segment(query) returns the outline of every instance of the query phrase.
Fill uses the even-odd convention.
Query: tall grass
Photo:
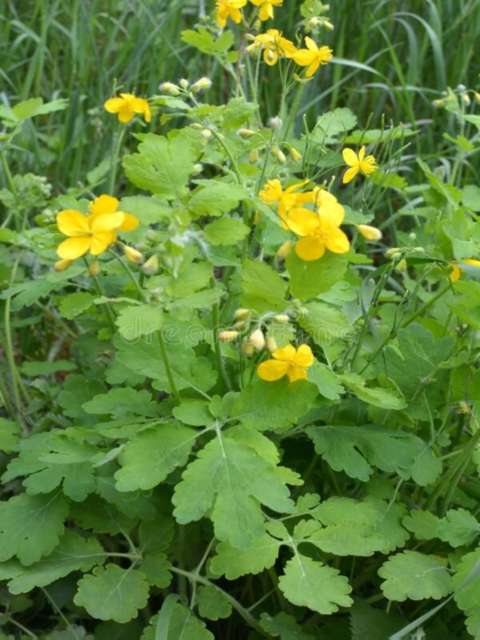
[[[210,62],[181,43],[180,30],[194,25],[201,16],[205,3],[194,0],[39,0],[4,0],[0,23],[0,99],[11,102],[33,96],[70,98],[69,110],[50,117],[35,135],[27,129],[22,144],[26,151],[18,156],[21,169],[47,173],[59,189],[83,180],[86,172],[98,164],[108,151],[114,121],[101,111],[102,102],[119,87],[145,94],[153,94],[162,80],[195,77],[210,71]],[[476,46],[480,36],[480,2],[476,0],[344,0],[332,2],[330,14],[336,30],[324,38],[335,49],[336,61],[307,86],[299,113],[307,112],[310,117],[329,108],[353,104],[361,123],[378,126],[381,120],[409,123],[425,129],[421,141],[423,153],[435,155],[441,147],[444,122],[438,120],[431,104],[448,85],[454,87],[461,83],[472,89],[480,88],[480,68]],[[298,18],[299,0],[288,0],[277,14],[281,29],[293,36],[293,24]],[[274,115],[278,104],[278,87],[270,82],[263,85],[268,112]],[[222,100],[220,77],[211,100]],[[207,3],[208,11],[214,2]]]

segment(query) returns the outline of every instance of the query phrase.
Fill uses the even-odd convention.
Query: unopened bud
[[[274,315],[274,320],[279,323],[282,324],[288,324],[290,320],[289,316],[286,314],[279,314],[275,316]]]
[[[55,262],[54,266],[54,270],[58,272],[60,272],[65,270],[70,267],[74,260],[64,259],[56,262]]]
[[[408,235],[408,238],[413,241],[416,240],[417,236],[418,235],[414,232],[410,232]]]
[[[242,344],[241,351],[242,349],[242,353],[248,357],[252,356],[254,354],[255,350],[254,346],[253,346],[249,340],[245,340]]]
[[[329,31],[333,31],[334,30],[334,26],[332,22],[330,20],[326,19],[325,18],[322,22],[322,26]]]
[[[250,138],[255,135],[255,131],[252,130],[247,128],[241,128],[237,130],[237,135],[242,138],[246,139]]]
[[[372,241],[378,241],[382,239],[383,235],[381,230],[373,226],[362,224],[357,225],[357,229],[362,236],[367,240]]]
[[[272,336],[268,336],[266,342],[267,349],[272,353],[278,349],[278,345],[274,337]]]
[[[265,346],[266,342],[265,337],[261,329],[257,329],[252,332],[248,339],[249,341],[257,351],[261,351]]]
[[[206,140],[209,140],[212,136],[212,131],[208,129],[204,128],[201,132],[202,137]]]
[[[282,119],[278,116],[269,119],[269,124],[270,128],[275,129],[279,129],[281,128],[283,124]]]
[[[273,154],[281,164],[286,164],[287,160],[286,156],[283,152],[278,146],[274,146],[273,148],[272,146],[272,152]]]
[[[160,84],[159,88],[161,92],[174,96],[178,96],[180,93],[180,88],[175,84],[171,82],[164,82]]]
[[[445,100],[443,99],[435,99],[437,100],[433,100],[432,103],[433,107],[438,108],[440,108],[444,106],[445,104]]]
[[[123,245],[123,252],[127,259],[131,262],[136,264],[140,264],[144,261],[144,257],[142,253],[134,248],[126,245]]]
[[[193,172],[191,172],[195,175],[202,173],[203,169],[203,165],[200,163],[196,163],[193,167]]]
[[[276,253],[276,256],[281,259],[285,259],[291,252],[292,248],[292,243],[289,239],[288,241],[284,242],[279,248]]]
[[[191,90],[195,93],[197,93],[201,91],[210,89],[212,85],[212,81],[207,77],[203,77],[198,80],[192,85]]]
[[[93,260],[89,265],[89,266],[88,270],[90,275],[93,277],[97,276],[100,272],[101,268],[100,264],[98,260]]]
[[[480,104],[480,93],[475,91],[473,94],[474,95],[474,99],[476,103]]]
[[[234,323],[233,327],[235,330],[242,331],[246,328],[246,322],[243,320],[241,320]]]
[[[157,272],[159,267],[159,263],[157,255],[153,255],[143,264],[142,268],[143,272],[147,275],[153,275]]]
[[[297,162],[301,160],[302,160],[302,155],[296,148],[292,147],[290,147],[289,151],[290,157],[291,157],[293,161]]]
[[[184,78],[181,78],[179,82],[180,87],[186,90],[190,85],[190,84],[188,80]]]
[[[388,249],[385,253],[385,257],[389,259],[393,259],[397,258],[402,255],[401,254],[401,250],[397,247],[393,247]]]
[[[404,272],[407,270],[407,262],[405,258],[401,258],[403,259],[399,260],[395,267],[397,271]]]
[[[234,313],[234,319],[237,320],[243,320],[247,319],[250,315],[250,309],[246,308],[238,308]]]
[[[238,335],[239,335],[238,331],[226,330],[228,331],[221,331],[218,333],[218,337],[221,342],[223,342],[227,343],[232,342],[237,339]]]
[[[465,105],[468,106],[471,104],[471,100],[467,93],[463,93],[465,94],[462,94],[462,99]]]
[[[259,160],[259,154],[257,150],[252,150],[249,154],[249,158],[250,162],[255,163]]]

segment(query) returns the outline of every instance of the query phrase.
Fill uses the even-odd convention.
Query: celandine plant
[[[453,91],[448,104],[462,131],[448,171],[433,171],[419,159],[426,183],[408,188],[399,159],[413,131],[400,126],[361,130],[352,111],[343,107],[322,115],[315,123],[296,118],[302,91],[332,59],[332,49],[322,44],[321,28],[331,28],[322,3],[306,0],[296,34],[284,34],[270,25],[283,0],[217,0],[214,18],[183,34],[185,42],[210,55],[228,78],[231,94],[224,105],[212,105],[201,99],[212,83],[208,78],[163,82],[160,95],[146,99],[127,92],[106,99],[105,110],[119,121],[111,156],[81,184],[52,199],[37,177],[10,176],[6,146],[2,157],[9,184],[0,194],[8,213],[0,230],[4,343],[0,382],[5,417],[0,418],[2,497],[0,504],[0,624],[4,638],[187,640],[250,638],[369,640],[480,638],[479,405],[478,342],[480,290],[478,271],[480,189],[460,183],[467,160],[466,142],[476,150],[478,116],[468,114]],[[58,107],[29,101],[1,113],[11,143],[23,121]],[[275,72],[283,79],[277,115],[268,120],[257,100],[260,85]],[[116,168],[121,156],[126,185]]]

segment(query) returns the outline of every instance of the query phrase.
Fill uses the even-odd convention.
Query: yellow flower
[[[263,51],[263,59],[267,65],[272,66],[276,64],[280,58],[292,58],[297,50],[294,44],[289,40],[283,37],[280,31],[276,29],[270,29],[266,31],[266,33],[257,35],[254,39],[253,43],[247,47],[247,51],[251,51],[257,48],[261,48]]]
[[[304,204],[311,204],[315,203],[317,197],[318,189],[306,192],[298,192],[309,180],[296,183],[283,190],[281,183],[278,179],[272,179],[267,182],[259,195],[263,202],[267,204],[274,204],[278,205],[278,210],[283,228],[290,229],[288,219],[290,212],[299,208]]]
[[[369,175],[376,171],[377,167],[376,161],[373,155],[369,155],[365,157],[365,146],[362,146],[358,154],[358,156],[351,148],[345,148],[342,153],[344,161],[350,168],[345,173],[343,177],[343,183],[346,184],[355,178],[358,173],[368,176]]]
[[[306,36],[305,39],[306,49],[298,49],[293,56],[293,60],[300,66],[307,67],[305,75],[308,78],[312,77],[317,71],[320,65],[327,64],[332,60],[333,54],[332,50],[327,46],[318,47],[318,46],[310,37]]]
[[[98,255],[104,252],[109,246],[115,242],[118,231],[130,231],[138,226],[138,220],[135,216],[117,210],[119,202],[115,197],[103,195],[94,200],[90,206],[90,213],[86,215],[76,210],[71,209],[61,211],[57,216],[57,225],[60,232],[69,237],[57,247],[57,253],[62,260],[74,260],[89,252],[93,255]]]
[[[301,239],[296,243],[295,251],[302,260],[309,261],[317,260],[322,257],[327,249],[333,253],[342,254],[348,252],[350,247],[349,239],[340,228],[344,218],[344,208],[339,204],[334,196],[325,190],[318,190],[316,201],[318,208],[317,213],[304,209],[291,210],[288,216],[288,225]]]
[[[314,359],[311,349],[307,344],[301,344],[297,350],[294,346],[290,345],[275,350],[272,354],[273,358],[262,362],[257,368],[257,375],[263,380],[269,382],[276,381],[287,375],[290,382],[307,379],[307,369],[312,366]]]
[[[382,239],[383,235],[381,230],[373,226],[362,224],[357,225],[357,229],[364,238],[369,241],[378,241]]]
[[[149,104],[147,100],[137,97],[133,94],[127,93],[121,93],[119,97],[114,97],[107,100],[104,104],[105,110],[110,113],[117,114],[118,119],[120,122],[125,124],[129,122],[134,118],[135,114],[142,114],[148,124],[151,120],[151,112]]]
[[[274,7],[282,6],[284,0],[250,0],[255,6],[259,7],[259,17],[261,21],[265,21],[274,17]]]
[[[223,29],[226,25],[229,18],[238,25],[242,19],[242,14],[240,10],[242,8],[247,4],[247,0],[216,0],[216,21],[219,27]]]
[[[451,282],[457,282],[461,277],[463,270],[459,264],[455,263],[450,265],[450,273],[449,278]],[[480,260],[471,258],[472,259],[466,259],[462,260],[462,264],[477,268],[480,268]]]

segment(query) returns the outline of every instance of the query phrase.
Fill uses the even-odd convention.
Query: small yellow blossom
[[[113,97],[107,100],[104,104],[105,110],[110,113],[117,114],[119,122],[125,124],[129,122],[134,118],[135,114],[141,114],[148,124],[151,120],[151,112],[149,104],[147,100],[138,97],[133,94],[127,93],[121,93],[119,97]]]
[[[318,189],[306,192],[298,192],[308,181],[296,183],[283,190],[280,180],[276,179],[272,179],[267,182],[259,195],[263,202],[267,204],[274,204],[278,205],[278,210],[283,228],[287,229],[291,228],[288,222],[289,213],[294,210],[300,208],[305,204],[312,204],[316,201]]]
[[[216,0],[216,21],[219,27],[223,29],[226,25],[229,18],[235,23],[238,24],[242,21],[242,14],[241,9],[247,4],[247,0]]]
[[[294,223],[290,225],[294,232],[301,237],[295,247],[296,254],[303,260],[308,261],[314,261],[320,259],[324,254],[327,249],[332,252],[338,254],[348,253],[350,247],[350,243],[348,238],[344,232],[340,229],[344,217],[343,206],[341,214],[337,208],[327,209],[329,208],[320,209],[318,213],[309,212],[308,216],[303,212],[290,214],[289,219]]]
[[[139,222],[135,216],[117,210],[119,201],[113,197],[105,194],[96,198],[90,205],[90,213],[86,215],[79,211],[71,209],[61,211],[57,216],[57,227],[67,238],[57,247],[57,253],[62,260],[74,260],[89,252],[93,255],[98,255],[106,251],[109,246],[115,242],[118,231],[130,231],[137,227]]]
[[[267,65],[272,66],[276,64],[280,58],[292,58],[297,50],[294,44],[289,40],[283,37],[280,31],[276,29],[268,29],[265,33],[257,35],[254,39],[253,43],[247,47],[247,51],[251,51],[259,48],[263,50],[263,57],[264,61]]]
[[[259,17],[261,21],[266,21],[274,17],[274,7],[282,6],[284,0],[250,0],[251,3],[259,8]]]
[[[321,65],[329,63],[332,60],[333,54],[332,50],[327,46],[323,46],[319,47],[310,37],[306,36],[305,39],[306,49],[298,49],[292,57],[296,64],[303,67],[307,67],[305,74],[306,79],[312,77],[317,71]]]
[[[461,277],[463,270],[459,264],[455,263],[450,265],[450,273],[449,278],[451,282],[457,282]],[[466,259],[462,260],[462,264],[477,268],[480,268],[480,260],[471,258],[472,259]]]
[[[343,183],[346,184],[352,180],[360,173],[367,176],[375,172],[377,168],[377,164],[374,156],[372,155],[365,156],[366,151],[363,145],[357,155],[351,148],[345,148],[342,153],[344,161],[349,167],[343,177]]]
[[[362,224],[357,225],[357,229],[364,238],[369,241],[378,241],[382,239],[383,235],[381,230],[373,226]]]
[[[275,350],[272,354],[273,358],[262,362],[257,368],[257,373],[260,378],[265,381],[270,382],[276,381],[287,375],[290,383],[299,380],[307,380],[307,369],[313,365],[314,361],[313,353],[308,345],[302,343],[297,350],[294,346],[290,345]]]

